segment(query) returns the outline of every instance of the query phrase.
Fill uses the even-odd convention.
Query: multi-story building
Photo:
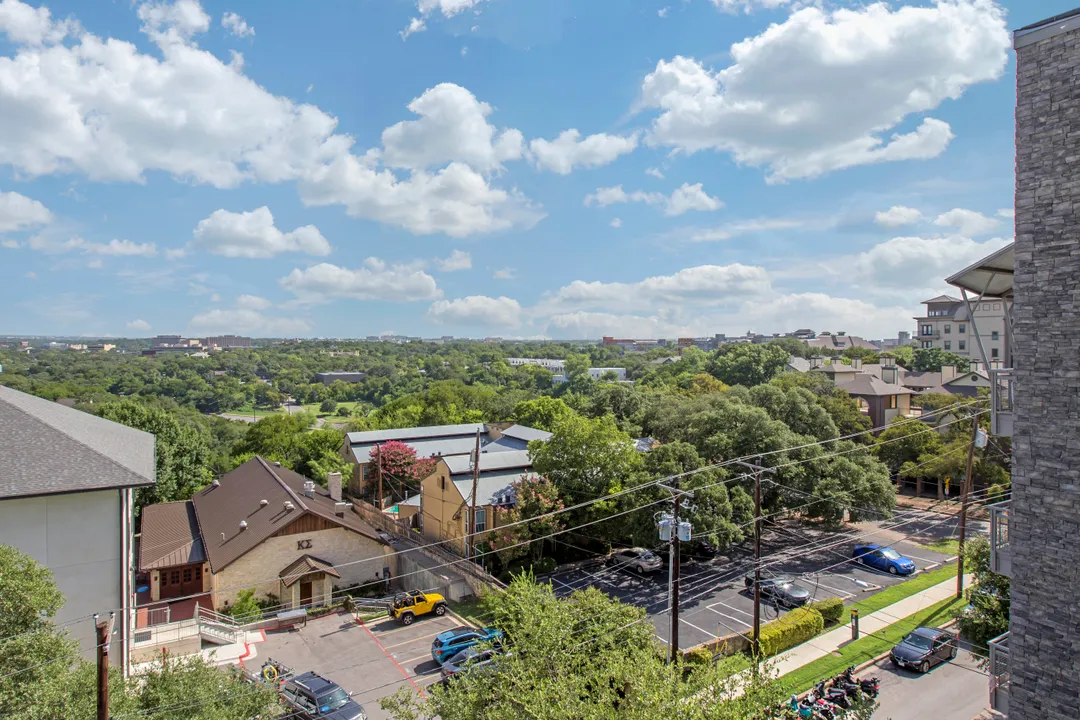
[[[202,345],[206,347],[216,347],[225,349],[238,348],[252,348],[252,339],[249,337],[230,335],[223,335],[221,336],[207,337],[202,340]]]
[[[315,374],[315,381],[328,385],[338,381],[348,383],[356,383],[362,381],[368,374],[364,372],[352,371],[331,371],[327,372],[320,372]]]
[[[976,298],[968,302],[963,299],[947,295],[941,295],[922,302],[926,307],[924,314],[913,318],[917,321],[916,338],[920,348],[938,348],[961,355],[975,357],[979,356],[979,342],[980,338],[990,360],[1004,358],[1005,345],[1005,317],[1004,302],[999,298],[984,297],[980,300],[976,291]]]
[[[565,360],[560,359],[540,358],[520,358],[515,357],[511,358],[506,358],[506,363],[512,367],[518,367],[526,365],[534,365],[542,367],[550,372],[554,374],[563,374],[565,366]]]
[[[111,352],[117,345],[105,343],[91,343],[86,346],[88,352]]]

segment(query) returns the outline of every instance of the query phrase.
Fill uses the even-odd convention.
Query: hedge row
[[[813,607],[804,607],[792,611],[780,619],[767,623],[761,627],[760,644],[762,654],[766,657],[772,656],[811,639],[822,632],[824,628],[824,621],[821,613]]]
[[[825,624],[835,624],[839,622],[844,613],[845,606],[843,600],[837,597],[832,597],[814,602],[809,606],[820,612]]]

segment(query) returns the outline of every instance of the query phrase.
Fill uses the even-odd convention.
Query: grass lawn
[[[860,615],[864,617],[871,613],[908,597],[929,588],[956,577],[956,564],[950,564],[930,571],[921,573],[907,581],[891,586],[864,599],[846,606],[838,624],[845,625],[850,623],[850,608],[858,608]]]
[[[272,410],[260,408],[253,408],[250,406],[246,406],[227,411],[225,414],[246,416],[265,417],[282,413],[283,409],[276,409]]]
[[[351,413],[357,404],[355,401],[344,401],[337,403],[334,413],[325,413],[320,410],[321,403],[306,404],[302,405],[304,411],[314,414],[319,417],[329,420],[337,419],[342,422],[346,422],[350,419],[346,417],[337,416],[337,410],[341,408],[347,408]]]
[[[486,625],[484,613],[480,600],[474,597],[468,600],[451,603],[451,609],[457,614],[468,621],[476,625],[481,626]]]
[[[959,554],[959,541],[955,538],[943,538],[927,543],[919,543],[920,546],[933,551],[945,554],[951,557]]]
[[[782,677],[781,681],[793,692],[801,692],[808,689],[821,680],[831,678],[850,666],[856,666],[886,652],[901,640],[905,635],[918,626],[940,626],[953,619],[954,612],[966,604],[966,599],[948,598],[903,619],[872,635],[865,635],[835,652],[800,668]]]

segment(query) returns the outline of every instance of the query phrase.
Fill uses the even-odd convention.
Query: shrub
[[[712,653],[705,647],[695,647],[685,653],[684,658],[685,662],[690,665],[709,665],[712,661]]]
[[[255,589],[247,589],[238,591],[235,602],[226,609],[226,613],[235,619],[240,622],[253,622],[262,618],[262,609],[254,598]]]
[[[775,655],[810,639],[821,633],[824,628],[824,621],[820,612],[812,607],[804,607],[792,611],[783,617],[762,626],[760,638],[761,651],[763,655],[767,657]]]
[[[835,624],[839,622],[844,613],[844,604],[843,600],[837,597],[832,597],[811,603],[810,607],[818,611],[826,624]]]
[[[553,572],[556,568],[557,564],[553,557],[542,557],[532,565],[533,573],[540,574]]]

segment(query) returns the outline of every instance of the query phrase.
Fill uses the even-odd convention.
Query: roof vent
[[[294,504],[290,501],[285,501],[284,504],[284,508],[286,512],[289,512],[295,509],[295,508]]]
[[[248,524],[246,520],[241,520],[239,524],[240,530],[245,530],[248,526]]]
[[[217,477],[212,481],[211,485],[216,488],[220,486],[220,481]]]
[[[281,463],[278,461],[274,461],[273,464],[276,467],[281,467]]]
[[[223,543],[226,539],[226,535],[223,531],[221,534],[221,539]]]
[[[315,483],[310,480],[304,482],[304,494],[306,497],[313,498],[314,496],[314,489]]]
[[[260,499],[260,507],[266,507],[268,504],[268,500],[264,499]]]

